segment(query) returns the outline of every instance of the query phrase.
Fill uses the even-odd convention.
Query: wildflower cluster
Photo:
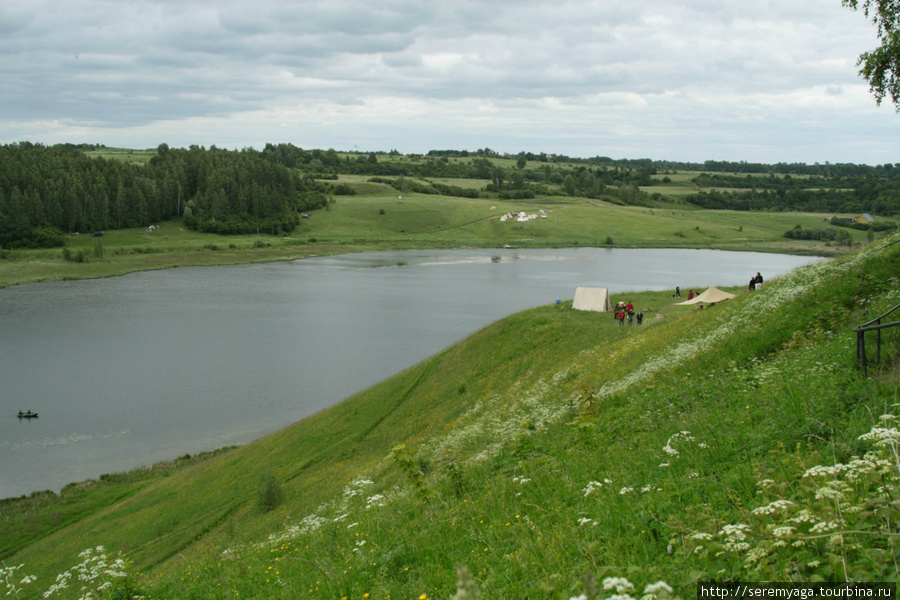
[[[78,555],[82,562],[57,576],[56,582],[43,594],[43,598],[48,598],[71,586],[74,578],[80,586],[80,598],[85,599],[104,597],[110,598],[122,596],[129,597],[134,594],[128,593],[132,586],[128,564],[122,557],[110,561],[103,546],[85,550]]]
[[[772,478],[759,481],[760,495],[764,500],[772,492],[785,487],[792,490],[791,496],[772,499],[744,514],[744,522],[725,525],[714,532],[696,532],[687,536],[686,551],[688,555],[707,562],[714,577],[741,575],[773,580],[799,580],[858,581],[897,577],[895,537],[900,535],[900,527],[895,518],[893,505],[900,489],[900,431],[892,425],[895,415],[882,415],[879,423],[857,439],[872,443],[872,449],[861,457],[855,456],[846,462],[808,467],[796,483],[779,486]]]
[[[32,575],[21,576],[17,575],[17,571],[23,567],[23,564],[15,566],[7,566],[4,562],[0,568],[0,580],[6,588],[6,597],[18,597],[20,592],[23,591],[24,587],[32,583],[37,579]]]
[[[664,600],[674,598],[672,587],[662,580],[646,585],[642,594],[635,596],[631,595],[637,593],[637,589],[633,583],[624,577],[606,577],[599,586],[593,578],[589,577],[584,581],[585,592],[578,596],[570,598],[570,600],[588,600],[592,599],[625,600]]]
[[[497,454],[501,449],[521,436],[542,431],[550,424],[558,421],[564,416],[569,414],[579,400],[562,391],[562,387],[577,366],[571,365],[549,377],[541,379],[525,390],[516,389],[509,395],[495,394],[477,403],[457,420],[453,429],[444,438],[436,438],[434,442],[424,447],[421,451],[435,457],[444,455],[456,448],[479,447],[481,451],[470,459],[472,463],[481,462]]]
[[[690,431],[680,431],[669,437],[666,444],[663,448],[663,451],[668,455],[672,457],[676,457],[680,454],[679,451],[674,448],[672,444],[680,439],[683,441],[696,441]]]

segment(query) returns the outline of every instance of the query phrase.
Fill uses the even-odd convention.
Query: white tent
[[[713,286],[707,289],[707,290],[690,300],[678,303],[675,305],[691,305],[701,303],[715,303],[736,297],[735,295],[721,290]]]
[[[607,288],[599,288],[577,287],[573,302],[573,309],[580,310],[602,312],[611,312],[612,309]]]

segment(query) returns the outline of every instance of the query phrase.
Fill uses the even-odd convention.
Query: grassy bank
[[[390,249],[515,246],[524,248],[585,246],[709,248],[834,256],[846,252],[849,248],[816,241],[786,239],[784,233],[798,225],[810,230],[830,226],[822,222],[827,215],[800,213],[761,213],[689,210],[683,205],[660,204],[657,208],[621,206],[603,201],[566,197],[546,198],[524,202],[442,197],[419,194],[400,194],[390,186],[370,183],[360,177],[344,176],[357,195],[339,196],[324,210],[316,211],[289,235],[246,235],[224,236],[191,232],[179,221],[156,223],[154,228],[106,231],[100,238],[81,233],[67,237],[64,249],[0,251],[0,287],[24,283],[113,276],[135,271],[194,265],[215,265],[297,259],[310,256]],[[501,221],[502,214],[519,211],[537,215],[542,209],[544,217],[523,223],[515,220]],[[865,232],[849,230],[856,245],[868,241]]]
[[[90,582],[79,582],[73,569],[68,589],[54,589],[50,597],[78,597],[110,580],[109,592],[129,590],[154,598],[444,598],[455,597],[528,598],[608,597],[619,589],[639,597],[646,586],[663,580],[675,596],[694,597],[696,581],[897,581],[898,431],[886,415],[896,414],[898,334],[884,334],[881,361],[864,378],[856,369],[853,327],[900,303],[900,244],[878,243],[851,257],[794,272],[752,293],[740,289],[736,299],[702,310],[674,306],[665,294],[628,294],[634,303],[651,309],[642,327],[617,326],[609,315],[578,312],[565,303],[528,310],[499,321],[445,351],[336,406],[263,439],[138,486],[61,529],[47,532],[5,560],[8,565],[24,565],[13,574],[19,597],[38,597],[74,564],[105,565]],[[669,595],[663,585],[654,586],[656,597]]]

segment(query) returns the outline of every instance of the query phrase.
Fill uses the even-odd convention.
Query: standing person
[[[636,317],[637,315],[637,324],[640,325],[642,324],[643,316],[643,315],[642,311],[638,311]]]
[[[676,286],[675,291],[675,297],[680,297],[680,287],[678,286]]]
[[[749,285],[748,290],[752,291],[756,289],[756,278],[752,277],[749,283]]]
[[[688,300],[689,300],[693,299],[694,295],[694,291],[691,289],[688,294]]]
[[[618,314],[618,318],[620,326],[624,326],[625,313],[624,309],[620,310]]]
[[[633,308],[633,304],[629,301],[626,306],[626,309],[629,314],[633,314],[634,310]]]
[[[758,271],[755,278],[755,287],[757,290],[762,288],[763,278],[762,276]]]
[[[633,325],[634,312],[633,311],[629,311],[628,314],[628,325],[631,326]]]

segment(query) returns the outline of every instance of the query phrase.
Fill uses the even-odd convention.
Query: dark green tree
[[[865,14],[876,26],[880,45],[872,51],[862,53],[859,57],[857,65],[861,67],[859,73],[869,82],[871,91],[879,105],[885,97],[889,97],[899,113],[900,111],[900,0],[842,0],[843,5],[857,11],[861,6]]]

